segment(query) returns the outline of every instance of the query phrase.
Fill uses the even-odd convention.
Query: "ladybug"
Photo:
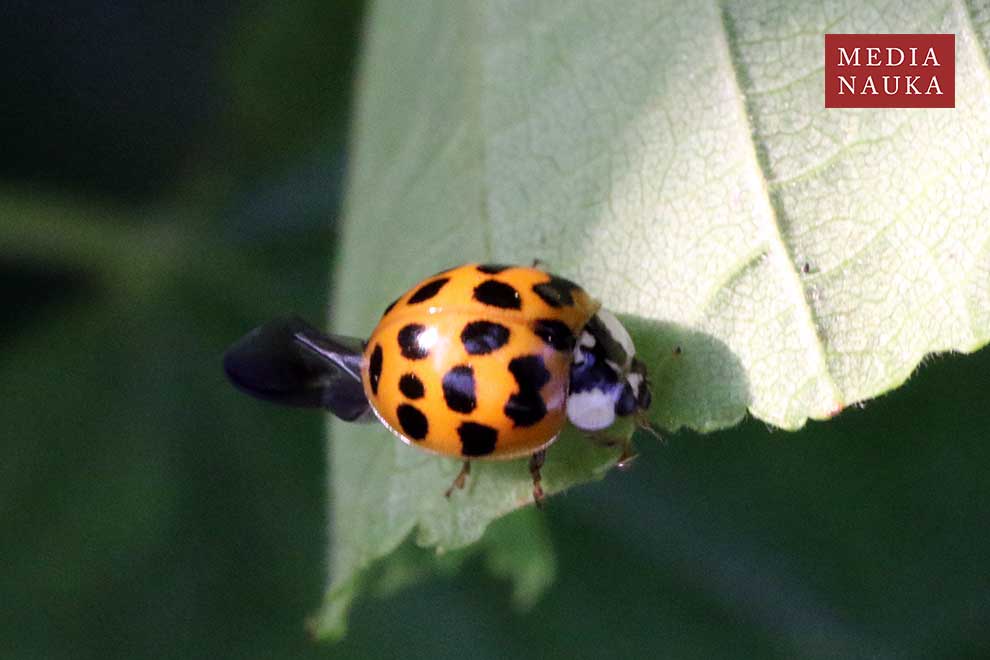
[[[402,441],[432,453],[464,460],[462,469],[446,494],[463,487],[473,460],[501,460],[529,456],[536,504],[542,499],[540,470],[547,450],[567,421],[602,442],[614,444],[600,434],[619,418],[633,416],[642,426],[652,398],[645,365],[636,358],[632,338],[618,320],[575,283],[534,267],[469,263],[437,274],[417,284],[389,305],[367,341],[323,333],[297,318],[276,319],[254,330],[232,346],[223,359],[226,373],[235,385],[253,396],[285,404],[325,408],[347,422],[379,421]]]

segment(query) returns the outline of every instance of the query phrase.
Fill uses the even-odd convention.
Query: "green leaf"
[[[320,282],[326,278],[326,230],[302,232],[255,255],[220,231],[216,219],[168,206],[114,207],[97,200],[73,199],[27,188],[17,192],[0,189],[0,269],[6,309],[0,327],[2,462],[0,466],[0,500],[5,530],[0,542],[0,587],[6,605],[0,635],[14,656],[47,658],[114,655],[110,648],[125,630],[140,633],[177,611],[186,619],[155,653],[159,657],[217,656],[262,657],[298,657],[299,620],[319,595],[316,567],[323,552],[318,532],[322,519],[320,417],[259,403],[230,388],[220,364],[224,348],[250,326],[289,307],[309,316],[319,313]],[[222,590],[175,588],[178,583],[227,582]],[[46,621],[67,621],[71,625],[39,627],[39,611]],[[282,277],[289,257],[293,263],[292,277]],[[242,580],[222,578],[235,567]]]
[[[588,289],[627,322],[654,381],[653,419],[666,428],[718,429],[751,415],[776,426],[793,429],[901,385],[928,352],[976,350],[990,337],[990,229],[987,194],[990,163],[990,19],[963,2],[886,4],[859,1],[836,6],[756,2],[715,3],[627,2],[617,6],[559,1],[482,3],[441,0],[413,4],[382,0],[370,17],[357,118],[352,175],[333,318],[339,332],[367,336],[386,303],[420,278],[447,266],[476,259],[525,263],[537,258]],[[476,540],[490,521],[527,502],[528,475],[522,462],[478,466],[467,490],[446,502],[441,492],[458,469],[455,462],[419,454],[375,428],[331,427],[333,525],[332,582],[318,631],[339,634],[350,597],[363,571],[397,547],[415,529],[419,544],[452,549]],[[957,36],[956,109],[824,110],[823,33],[954,32]],[[601,475],[616,457],[568,435],[551,448],[546,483],[553,492]]]

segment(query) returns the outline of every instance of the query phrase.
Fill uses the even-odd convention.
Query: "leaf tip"
[[[331,589],[327,592],[322,605],[318,611],[306,619],[305,624],[306,630],[313,640],[321,642],[334,642],[342,640],[347,632],[347,621],[349,612],[357,590],[357,579],[352,579],[346,583]]]

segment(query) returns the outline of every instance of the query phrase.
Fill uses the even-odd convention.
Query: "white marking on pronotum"
[[[571,393],[567,400],[567,412],[568,418],[575,427],[585,430],[594,431],[605,429],[612,425],[615,420],[615,399],[597,387],[586,391]]]
[[[601,308],[596,314],[604,326],[609,335],[622,347],[626,354],[626,364],[622,366],[627,370],[635,353],[635,346],[628,332],[624,327],[612,313]]]
[[[627,375],[626,379],[632,388],[635,396],[638,398],[643,378],[641,374],[633,372]]]
[[[583,331],[573,351],[573,364],[579,365],[585,361],[584,348],[590,348],[594,346],[595,340],[593,336],[586,331]]]

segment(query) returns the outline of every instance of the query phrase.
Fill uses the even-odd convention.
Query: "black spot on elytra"
[[[417,408],[409,404],[399,404],[397,411],[397,416],[403,433],[409,438],[416,441],[420,441],[425,438],[428,432],[428,421],[424,414]]]
[[[518,292],[512,286],[494,279],[488,279],[475,287],[473,295],[474,299],[486,305],[506,309],[515,309],[517,310],[521,308],[521,299]]]
[[[408,299],[407,304],[415,304],[423,302],[432,298],[438,293],[449,280],[449,278],[441,278],[423,285]]]
[[[382,315],[383,317],[387,315],[398,303],[401,298],[398,298],[395,300],[387,306]]]
[[[377,344],[372,352],[369,363],[369,380],[370,388],[373,394],[377,395],[379,382],[382,369],[383,353],[381,346]]]
[[[425,390],[421,380],[415,374],[407,373],[400,378],[399,384],[399,388],[403,395],[410,399],[418,399],[424,396]]]
[[[472,366],[460,365],[452,368],[445,374],[442,380],[442,387],[447,407],[456,412],[465,413],[471,413],[476,407],[475,382]]]
[[[473,355],[482,355],[490,353],[502,347],[508,341],[510,332],[507,327],[500,324],[486,321],[474,321],[465,326],[461,334],[461,340],[468,354]]]
[[[561,351],[569,351],[573,350],[575,343],[575,338],[569,327],[561,321],[552,319],[539,319],[534,323],[533,332],[546,343],[555,349]]]
[[[482,273],[492,275],[497,274],[512,267],[512,266],[500,264],[482,264],[477,266],[477,270]]]
[[[547,305],[556,308],[573,305],[574,303],[572,292],[579,289],[578,285],[566,279],[554,275],[550,275],[550,281],[534,285],[533,290]]]
[[[517,394],[513,394],[509,399],[504,408],[504,412],[513,422],[516,427],[527,427],[538,423],[546,414],[546,406],[539,392],[521,392]]]
[[[461,454],[465,456],[483,456],[493,452],[497,442],[497,430],[489,426],[472,422],[463,422],[458,428],[458,433],[462,446]]]
[[[504,414],[514,421],[515,426],[527,427],[538,423],[547,413],[545,404],[539,390],[550,380],[550,373],[546,368],[542,357],[535,355],[516,357],[509,364],[509,370],[515,379],[519,389],[518,393],[511,395],[504,408]]]
[[[413,360],[423,359],[429,354],[429,350],[422,347],[419,342],[420,335],[426,330],[425,326],[418,324],[408,324],[401,329],[398,334],[398,342],[402,355],[407,358]]]
[[[539,390],[550,381],[550,373],[546,368],[543,358],[538,355],[527,355],[511,359],[508,369],[516,381],[520,389]]]

